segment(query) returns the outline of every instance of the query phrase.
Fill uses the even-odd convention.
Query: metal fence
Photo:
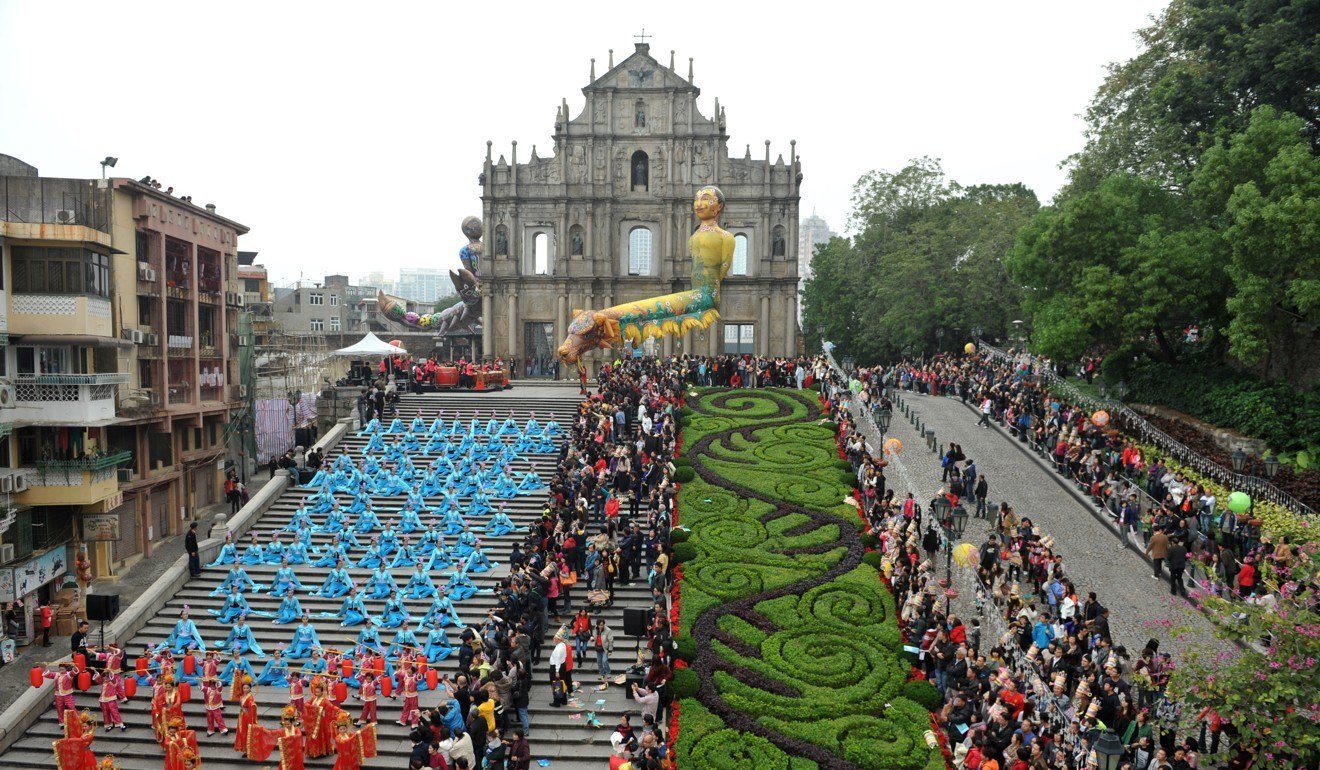
[[[1301,515],[1316,516],[1316,511],[1291,495],[1262,478],[1237,473],[1232,470],[1186,446],[1158,428],[1121,402],[1108,398],[1098,398],[1082,392],[1053,371],[1051,367],[1025,352],[1010,353],[977,338],[978,348],[989,358],[1011,364],[1029,364],[1032,374],[1041,378],[1048,387],[1075,403],[1090,409],[1103,409],[1110,413],[1112,421],[1130,435],[1163,451],[1181,463],[1206,477],[1222,484],[1232,491],[1245,491],[1255,499],[1275,503]]]

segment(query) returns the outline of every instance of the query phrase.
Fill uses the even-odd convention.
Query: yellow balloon
[[[972,354],[976,351],[976,347],[974,343],[969,342],[965,345],[964,349],[966,354]]]
[[[955,562],[964,567],[973,567],[978,561],[978,554],[976,546],[970,543],[961,543],[954,547],[953,552],[953,558]]]
[[[1104,427],[1110,422],[1110,415],[1104,410],[1098,410],[1092,414],[1091,420],[1094,425],[1098,427]]]
[[[903,449],[902,442],[896,438],[890,438],[884,442],[884,453],[887,455],[897,455],[901,453]]]

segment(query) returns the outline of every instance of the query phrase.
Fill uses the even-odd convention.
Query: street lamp
[[[1125,750],[1123,743],[1113,731],[1106,730],[1097,738],[1094,748],[1097,770],[1118,770],[1121,764]]]
[[[116,166],[118,158],[107,155],[100,163],[102,170],[102,179],[106,179],[106,167],[112,168]]]
[[[1264,460],[1264,466],[1267,477],[1272,480],[1277,473],[1279,466],[1279,461],[1276,455],[1270,453]]]
[[[1245,452],[1239,447],[1232,452],[1230,459],[1234,472],[1241,474],[1245,466],[1247,458]]]
[[[876,422],[880,435],[882,446],[884,442],[884,437],[889,427],[892,415],[892,410],[885,409],[879,411],[876,415]]]

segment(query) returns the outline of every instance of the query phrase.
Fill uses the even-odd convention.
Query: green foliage
[[[700,686],[700,681],[696,673],[689,668],[675,670],[671,685],[671,692],[675,698],[687,698],[695,696]]]
[[[686,456],[681,456],[673,459],[672,461],[676,468],[690,467],[692,463],[690,458]]]
[[[685,543],[690,537],[690,531],[683,528],[675,528],[670,531],[670,540],[671,544]]]
[[[903,695],[929,711],[933,711],[939,708],[942,702],[942,697],[938,690],[928,680],[916,679],[906,683],[903,689]]]
[[[874,548],[878,547],[879,539],[875,533],[869,532],[862,534],[860,539],[863,545],[868,548]]]
[[[674,479],[676,483],[684,484],[692,481],[695,477],[695,472],[691,466],[685,467],[677,468],[674,474]]]
[[[835,462],[836,467],[841,470],[853,473],[854,471],[852,463],[848,460],[844,459],[840,459]]]
[[[1264,441],[1277,451],[1291,453],[1305,450],[1320,440],[1320,390],[1299,391],[1284,383],[1266,383],[1214,361],[1210,355],[1191,359],[1176,367],[1147,362],[1133,367],[1129,373],[1130,394],[1126,397],[1133,402],[1161,404],[1221,427],[1229,428]]]
[[[862,560],[864,564],[878,570],[881,566],[882,560],[881,554],[877,551],[872,551],[865,554]]]
[[[697,551],[696,546],[690,542],[677,543],[673,548],[673,564],[681,564],[691,560],[696,557]]]
[[[674,549],[694,549],[683,570],[678,657],[714,655],[731,665],[714,673],[714,682],[728,706],[780,733],[797,737],[865,769],[935,770],[943,760],[925,746],[922,735],[929,725],[926,710],[902,695],[910,665],[902,656],[894,603],[870,561],[835,578],[756,605],[756,610],[771,626],[755,625],[732,613],[718,616],[717,628],[754,652],[746,657],[717,638],[697,640],[690,635],[695,619],[707,612],[720,612],[725,603],[810,579],[836,566],[860,526],[854,506],[841,503],[856,481],[850,467],[838,460],[833,430],[813,422],[811,395],[769,390],[733,399],[725,393],[710,393],[692,403],[704,427],[725,431],[691,459],[694,466],[729,486],[714,486],[700,477],[682,487],[679,498],[682,524],[691,528],[691,538]],[[692,701],[682,701],[679,759],[700,768],[810,768],[816,765],[792,759],[751,733],[733,729]],[[825,523],[799,512],[777,513],[780,502],[835,515],[838,523]],[[758,684],[768,678],[790,685],[795,696],[778,695]],[[839,544],[823,554],[799,549]]]
[[[820,248],[812,262],[813,275],[803,289],[803,329],[814,330],[820,325],[840,352],[856,356],[861,363],[891,359],[904,352],[929,352],[960,346],[967,341],[937,334],[937,330],[983,328],[989,336],[1003,336],[1016,316],[1020,290],[1002,263],[1017,231],[1039,207],[1035,194],[1020,184],[964,187],[946,178],[938,162],[922,157],[896,173],[874,171],[862,177],[854,187],[852,223],[859,233],[853,240],[837,238]]]

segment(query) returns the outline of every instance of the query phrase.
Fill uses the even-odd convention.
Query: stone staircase
[[[546,662],[557,625],[550,621],[540,661],[534,666],[530,704],[533,767],[544,757],[555,770],[600,770],[610,755],[609,732],[621,713],[630,713],[639,725],[638,710],[623,686],[596,691],[594,653],[578,663],[581,708],[551,708]],[[570,422],[579,402],[576,390],[532,386],[498,393],[405,395],[401,397],[399,416],[407,421],[419,414],[429,422],[438,415],[449,419],[489,418],[492,407],[501,421],[512,413],[521,425],[534,410],[542,425],[552,411],[562,426]],[[166,638],[185,603],[210,648],[225,638],[230,628],[205,611],[221,601],[208,595],[223,580],[228,568],[215,567],[187,583],[127,646],[128,668],[145,647]],[[165,761],[149,727],[150,688],[140,688],[134,698],[120,706],[129,730],[105,732],[103,727],[92,747],[98,758],[112,753],[126,770],[158,770]],[[0,768],[51,768],[52,742],[62,735],[53,707],[0,758]],[[636,661],[637,641],[622,634],[625,606],[649,607],[650,595],[644,581],[630,586],[616,585],[615,603],[597,612],[616,634],[611,667],[616,676]],[[380,699],[379,756],[367,764],[372,767],[407,768],[410,746],[406,729],[396,724],[403,700]],[[323,646],[350,649],[360,628],[341,629],[336,621],[317,617],[316,612],[337,610],[342,600],[310,596],[306,590],[297,594],[304,609],[311,613]],[[256,767],[232,749],[233,735],[208,737],[202,729],[198,737],[206,770]],[[290,487],[252,527],[264,543],[270,530],[284,527],[309,490]],[[500,564],[492,571],[472,576],[474,584],[487,589],[507,574],[508,551],[524,532],[501,537],[482,537],[489,556]],[[294,625],[278,625],[265,618],[253,618],[248,621],[266,654],[292,639]],[[524,527],[537,522],[545,497],[542,493],[506,500],[506,512]],[[262,725],[275,727],[288,690],[263,686],[258,692]],[[495,603],[493,593],[480,593],[457,604],[464,622],[478,623]],[[350,432],[327,456],[327,463],[346,450],[356,460],[367,440]],[[519,475],[534,462],[547,482],[554,455],[532,455],[513,464]],[[375,497],[381,521],[397,520],[403,497]],[[193,698],[184,708],[190,727],[205,727],[199,688],[194,688]],[[329,569],[306,564],[295,567],[303,584],[314,587],[323,581]],[[253,610],[275,612],[280,601],[264,593],[245,595]],[[254,581],[269,585],[276,565],[244,566]],[[99,720],[96,686],[76,697],[79,709],[90,709]],[[414,615],[419,617],[431,600],[405,600]],[[232,732],[237,723],[237,706],[227,703],[225,717]],[[456,654],[436,666],[442,673],[456,673]],[[422,708],[438,704],[440,696],[430,691],[421,693]],[[371,570],[349,567],[353,579],[362,585]],[[594,711],[605,727],[591,728],[586,721],[586,711]],[[402,587],[414,568],[391,570]],[[574,611],[584,605],[585,589],[574,588]],[[334,756],[308,761],[311,767],[331,767]],[[361,704],[350,695],[344,706],[356,716]],[[385,600],[366,599],[370,611],[378,614]],[[330,535],[312,534],[313,547],[328,542]],[[382,641],[389,644],[394,630],[381,630]],[[263,659],[252,658],[253,667],[259,672]],[[473,519],[474,530],[488,517]],[[274,767],[275,757],[260,766]],[[458,640],[450,627],[450,642]]]

